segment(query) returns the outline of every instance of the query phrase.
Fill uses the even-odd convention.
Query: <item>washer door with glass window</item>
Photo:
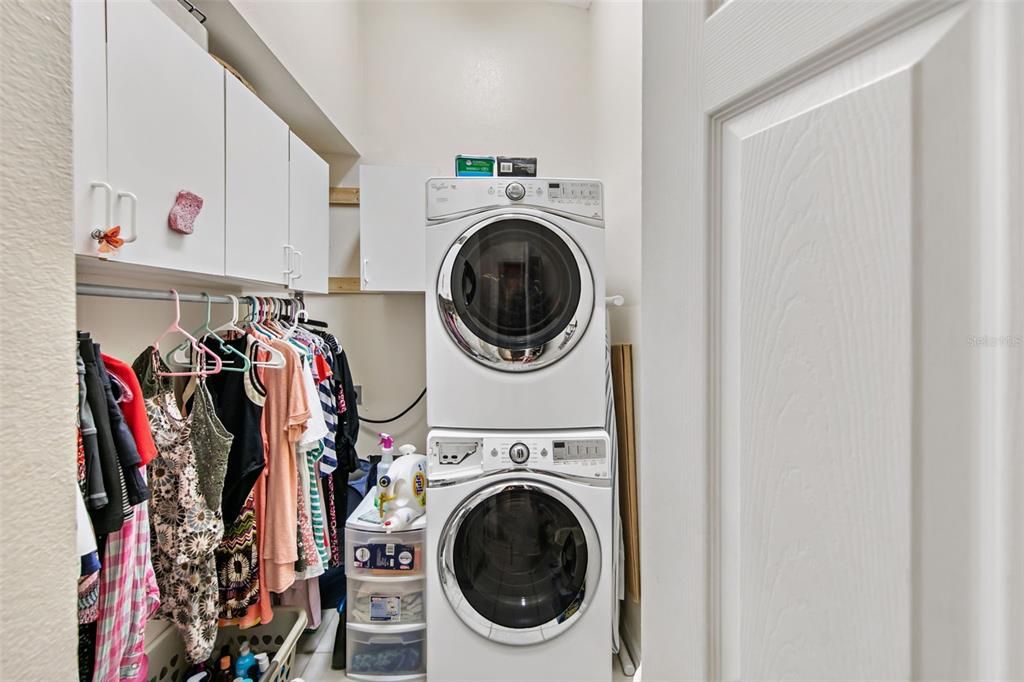
[[[503,482],[484,488],[467,498],[451,515],[440,537],[438,560],[442,587],[448,601],[463,622],[479,634],[491,640],[510,645],[529,645],[552,639],[574,625],[584,613],[600,579],[601,547],[594,525],[582,507],[563,490],[539,481]]]
[[[551,364],[569,353],[582,337],[591,318],[594,304],[594,285],[591,271],[584,255],[575,242],[561,229],[549,221],[528,214],[503,214],[475,224],[458,238],[442,262],[437,286],[439,307],[443,325],[454,342],[476,361],[498,370],[514,372],[535,370]]]

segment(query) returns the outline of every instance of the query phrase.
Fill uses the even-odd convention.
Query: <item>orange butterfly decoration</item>
[[[108,254],[116,252],[126,242],[119,236],[122,228],[118,225],[104,231],[97,229],[92,232],[91,236],[99,242],[99,247],[98,249],[100,254]]]

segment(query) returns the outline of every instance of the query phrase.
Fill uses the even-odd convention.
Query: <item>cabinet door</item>
[[[290,164],[289,241],[296,252],[293,256],[293,271],[291,277],[291,286],[299,290],[326,294],[328,285],[329,230],[329,165],[291,132],[290,135]]]
[[[97,255],[98,242],[90,236],[94,229],[109,229],[114,217],[106,215],[112,198],[110,190],[92,183],[107,182],[107,123],[105,6],[103,0],[79,0],[71,4],[72,19],[73,129],[75,251],[80,254]]]
[[[371,166],[360,166],[360,232],[361,286],[364,291],[387,292],[421,292],[425,290],[425,229],[426,181],[435,174],[432,168]]]
[[[115,220],[123,225],[123,234],[131,235],[133,224],[137,240],[122,247],[119,259],[128,262],[207,274],[224,274],[224,70],[152,2],[111,0],[107,3],[108,47],[109,177],[116,193],[128,192],[116,201]],[[194,221],[194,231],[187,235],[169,229],[168,216],[180,191],[188,190],[203,199],[203,207]],[[132,221],[132,203],[136,204],[136,218]]]
[[[289,224],[289,131],[287,125],[235,77],[227,74],[225,83],[226,191],[226,234],[225,265],[226,275],[259,281],[287,284]]]

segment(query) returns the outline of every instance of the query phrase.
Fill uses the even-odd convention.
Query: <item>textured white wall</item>
[[[3,460],[0,481],[0,678],[26,680],[76,680],[77,604],[75,587],[80,563],[75,553],[75,421],[77,400],[74,357],[74,269],[71,228],[71,174],[70,7],[65,0],[32,0],[23,2],[0,1],[0,166],[0,228],[5,252],[0,277],[0,450]]]

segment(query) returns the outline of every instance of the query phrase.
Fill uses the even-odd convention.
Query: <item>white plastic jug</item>
[[[383,525],[386,532],[401,531],[425,512],[426,496],[426,456],[421,454],[413,454],[416,446],[404,445],[400,449],[402,455],[393,462],[386,473],[382,474],[377,481],[377,507],[381,515]]]

